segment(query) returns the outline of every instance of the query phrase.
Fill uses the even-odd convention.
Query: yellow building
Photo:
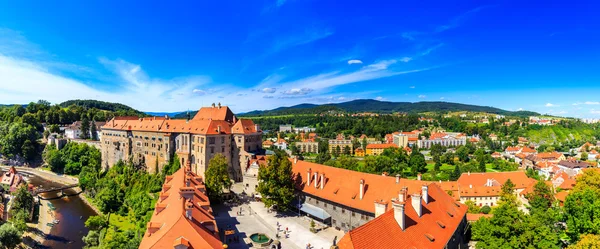
[[[378,155],[382,154],[385,149],[390,148],[397,148],[399,147],[395,144],[368,144],[366,148],[366,155]]]
[[[365,151],[361,148],[357,148],[356,150],[355,148],[354,154],[355,156],[360,157],[364,157],[365,155]]]

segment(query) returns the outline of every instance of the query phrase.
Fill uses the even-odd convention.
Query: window
[[[221,137],[221,143],[225,143],[225,137]]]
[[[210,153],[214,153],[214,147],[209,148],[211,149],[210,152]]]
[[[332,206],[332,208],[335,212],[336,208],[337,210],[336,206]]]
[[[355,212],[351,212],[352,217],[355,217],[356,213]]]
[[[225,147],[223,147],[225,146],[221,147],[221,152],[224,153],[225,151]]]
[[[204,137],[201,137],[200,140],[201,142],[199,143],[204,143]]]
[[[324,207],[327,207],[327,203],[324,203]]]
[[[332,219],[332,224],[335,225],[336,225],[336,220],[334,219]]]
[[[342,208],[342,214],[345,214],[345,209]]]
[[[215,144],[215,138],[214,137],[210,137],[209,139],[208,137],[208,143],[211,144]]]
[[[316,204],[319,204],[319,200],[316,200]]]

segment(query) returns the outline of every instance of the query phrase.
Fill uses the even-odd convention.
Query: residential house
[[[501,192],[501,187],[509,178],[515,185],[515,193],[518,197],[523,190],[533,183],[535,182],[535,180],[527,177],[524,171],[516,171],[514,172],[497,172],[475,173],[468,172],[461,175],[457,182],[460,187],[460,201],[463,203],[467,201],[474,201],[477,206],[489,206],[491,207],[497,204],[500,198]]]
[[[279,132],[287,133],[288,132],[292,132],[292,126],[291,124],[287,124],[285,125],[280,125],[279,128]]]
[[[363,148],[359,147],[360,148],[356,148],[354,151],[354,156],[359,157],[363,157],[365,156],[365,152]]]
[[[64,129],[64,133],[65,131],[65,137],[71,139],[80,139],[81,135],[82,135],[81,130],[81,126],[82,122],[80,121],[76,121]],[[102,135],[101,131],[106,122],[95,122],[96,127],[96,131],[95,138],[99,140],[100,140]],[[88,138],[92,138],[91,129],[88,132],[87,136]],[[92,122],[90,122],[90,125],[92,125]]]
[[[430,148],[434,144],[439,144],[446,147],[455,147],[466,144],[466,137],[463,133],[459,133],[436,132],[431,134],[429,138],[423,138],[420,140],[418,140],[418,148]]]
[[[368,144],[366,148],[366,155],[375,156],[382,154],[385,149],[390,148],[397,148],[399,147],[395,144]]]
[[[11,166],[7,171],[2,174],[1,178],[0,183],[8,188],[10,192],[14,192],[18,189],[21,184],[25,184],[25,181],[24,181],[22,176],[19,174],[14,166]]]
[[[353,150],[353,144],[351,139],[345,139],[345,137],[341,134],[335,139],[331,139],[327,142],[329,142],[329,152],[330,154],[334,154],[338,152],[340,153],[344,153],[345,148],[348,147],[347,151],[348,149],[351,153]]]

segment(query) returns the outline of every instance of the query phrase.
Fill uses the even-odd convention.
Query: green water
[[[252,234],[250,237],[251,240],[256,243],[265,243],[269,241],[269,237],[263,234]]]

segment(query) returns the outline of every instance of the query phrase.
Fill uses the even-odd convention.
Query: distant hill
[[[144,112],[148,115],[153,116],[162,116],[160,117],[167,115],[165,116],[174,117],[177,115],[183,113],[181,112]]]
[[[59,106],[64,108],[68,107],[72,105],[80,106],[86,108],[94,108],[114,112],[119,112],[130,113],[138,115],[145,115],[145,113],[139,111],[133,108],[123,104],[94,100],[71,100],[60,103]]]
[[[244,116],[263,116],[276,115],[297,114],[322,113],[328,111],[333,111],[337,110],[349,112],[368,112],[385,113],[402,112],[411,113],[434,112],[451,112],[458,111],[481,112],[512,116],[531,116],[540,115],[539,113],[528,111],[509,111],[493,107],[472,105],[439,101],[431,102],[418,102],[414,103],[408,102],[396,102],[382,101],[367,99],[360,99],[341,103],[320,105],[308,104],[302,104],[289,107],[282,107],[271,110],[259,111],[253,111],[239,115]]]

